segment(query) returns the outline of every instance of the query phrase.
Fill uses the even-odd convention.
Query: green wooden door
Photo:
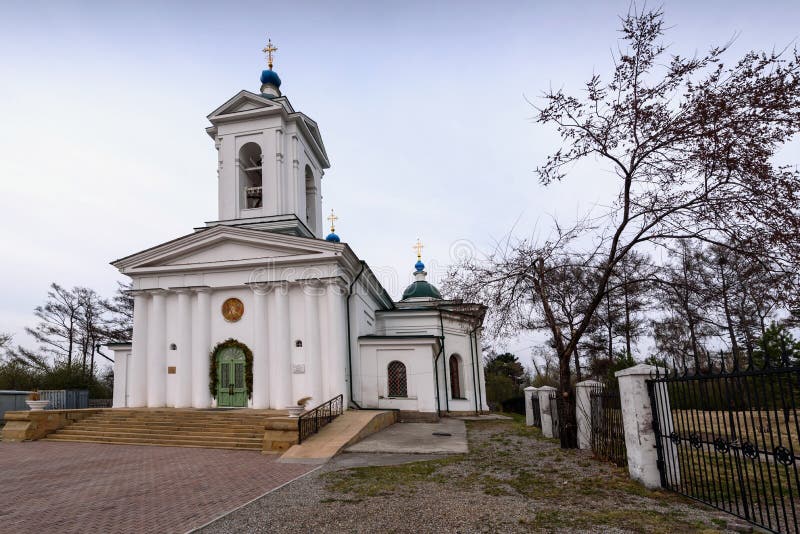
[[[218,406],[223,407],[247,407],[247,391],[245,379],[245,356],[243,350],[236,348],[224,348],[217,356],[217,375],[218,383],[217,387],[218,397],[217,395]]]

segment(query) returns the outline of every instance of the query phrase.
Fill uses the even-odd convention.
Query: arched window
[[[407,382],[406,367],[401,361],[391,361],[388,366],[388,397],[407,397]]]
[[[316,232],[317,221],[316,208],[316,191],[317,193],[313,172],[310,166],[306,164],[305,169],[305,188],[306,210],[306,224],[312,232]]]
[[[455,399],[462,398],[461,392],[460,375],[460,363],[458,355],[454,354],[449,357],[450,384],[451,386],[451,397]]]
[[[261,147],[256,143],[252,142],[248,142],[241,147],[239,153],[239,161],[240,183],[243,189],[244,203],[244,208],[259,208],[263,206],[262,177],[262,154]]]

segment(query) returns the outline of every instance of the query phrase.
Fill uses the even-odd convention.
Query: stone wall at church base
[[[2,431],[2,440],[8,442],[38,440],[64,427],[79,421],[87,417],[103,411],[105,409],[76,409],[72,410],[13,411],[4,413],[6,423]]]

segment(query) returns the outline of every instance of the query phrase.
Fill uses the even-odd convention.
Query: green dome
[[[437,288],[425,280],[418,280],[409,285],[403,293],[402,300],[413,298],[429,298],[442,300],[442,296]]]

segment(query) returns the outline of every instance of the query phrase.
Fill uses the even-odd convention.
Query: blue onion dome
[[[326,236],[325,240],[331,242],[335,243],[339,243],[341,241],[340,240],[339,236],[335,233],[331,232],[330,234]]]
[[[425,267],[424,263],[420,260],[418,260],[415,265],[415,271],[418,272],[424,271]]]
[[[278,88],[280,87],[281,81],[277,73],[271,69],[267,69],[262,71],[261,75],[260,80],[263,84],[271,84]]]

